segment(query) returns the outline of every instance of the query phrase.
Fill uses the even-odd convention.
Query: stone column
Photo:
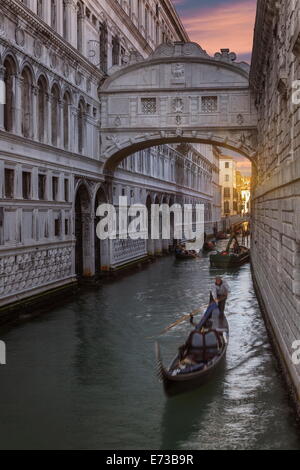
[[[0,198],[4,198],[4,176],[5,172],[4,161],[2,160],[0,160]]]
[[[38,190],[38,168],[36,167],[35,166],[32,170],[32,174],[31,179],[32,179],[31,183],[32,187],[32,199],[37,200],[39,199]]]
[[[77,153],[78,151],[78,136],[77,115],[77,107],[73,105],[71,105],[70,120],[70,125],[69,130],[70,128],[69,141],[69,150],[74,152]]]
[[[14,103],[14,119],[15,123],[14,125],[14,129],[13,129],[17,135],[22,135],[22,95],[23,79],[21,75],[16,75],[14,79],[15,98]]]
[[[4,130],[4,120],[5,100],[6,98],[5,85],[4,79],[5,75],[5,68],[2,66],[0,66],[0,130]]]
[[[46,122],[47,130],[45,138],[46,144],[47,142],[50,146],[52,144],[51,139],[52,141],[52,129],[51,110],[51,100],[52,98],[51,93],[46,93]]]
[[[32,87],[32,107],[33,111],[32,122],[32,136],[34,140],[38,140],[38,115],[39,117],[38,108],[38,99],[37,99],[39,91],[39,87],[34,85]]]
[[[15,169],[14,192],[16,200],[17,199],[21,199],[23,198],[22,177],[22,166],[18,164]]]

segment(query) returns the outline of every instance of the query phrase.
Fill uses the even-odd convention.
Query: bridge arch
[[[145,60],[135,55],[131,57],[126,67],[114,67],[99,91],[101,102],[101,156],[106,171],[112,172],[124,158],[140,150],[159,145],[177,143],[201,143],[223,147],[239,153],[249,159],[255,164],[257,125],[257,112],[249,84],[249,65],[243,62],[236,62],[236,55],[225,48],[211,58],[197,43],[175,43],[160,45],[151,56]]]

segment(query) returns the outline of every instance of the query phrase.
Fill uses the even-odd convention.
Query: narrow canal
[[[192,393],[167,400],[155,375],[154,336],[180,316],[191,311],[206,302],[216,271],[210,270],[207,258],[179,262],[170,257],[162,259],[143,270],[83,294],[69,303],[17,328],[0,332],[0,338],[7,343],[7,365],[0,367],[0,449],[191,449],[300,449],[300,432],[275,362],[252,285],[250,269],[248,265],[235,272],[224,274],[232,290],[227,309],[231,335],[226,367],[210,384]],[[160,340],[165,361],[169,360],[190,329],[187,323],[172,330]]]

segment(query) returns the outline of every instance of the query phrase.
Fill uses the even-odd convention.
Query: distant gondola
[[[192,251],[186,251],[188,252],[181,251],[183,252],[179,252],[175,253],[175,255],[176,259],[181,260],[194,259],[198,257],[198,255],[197,253]]]
[[[169,368],[164,368],[162,361],[159,346],[157,342],[156,348],[159,376],[163,382],[165,392],[169,397],[195,389],[208,382],[223,362],[226,355],[229,335],[229,327],[226,317],[220,317],[220,312],[216,302],[211,302],[202,320],[199,325],[189,336],[188,340],[183,346],[179,348],[179,352],[173,360]]]
[[[212,267],[223,268],[231,268],[238,267],[242,265],[250,260],[250,251],[247,247],[239,245],[238,241],[235,235],[230,238],[227,247],[225,251],[215,253],[210,255],[210,263]],[[236,249],[232,251],[231,248],[233,241],[237,244]]]

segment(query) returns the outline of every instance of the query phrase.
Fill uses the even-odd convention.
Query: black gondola
[[[192,251],[185,251],[187,252],[181,251],[183,252],[179,252],[175,253],[176,259],[180,260],[195,259],[199,256],[198,255],[196,252]]]
[[[221,268],[231,268],[238,267],[242,265],[250,260],[250,250],[246,247],[239,245],[238,241],[235,235],[232,235],[228,243],[227,247],[225,251],[215,253],[210,255],[210,263],[212,267]],[[231,246],[234,241],[236,244],[236,250],[231,251]]]
[[[189,336],[187,341],[179,350],[179,352],[173,360],[169,368],[165,368],[162,362],[159,344],[156,344],[156,350],[158,366],[158,374],[163,383],[165,392],[168,396],[172,396],[192,390],[201,386],[209,381],[223,362],[225,358],[228,344],[229,332],[229,326],[225,316],[221,317],[219,309],[216,303],[211,302],[203,318],[198,326]]]

